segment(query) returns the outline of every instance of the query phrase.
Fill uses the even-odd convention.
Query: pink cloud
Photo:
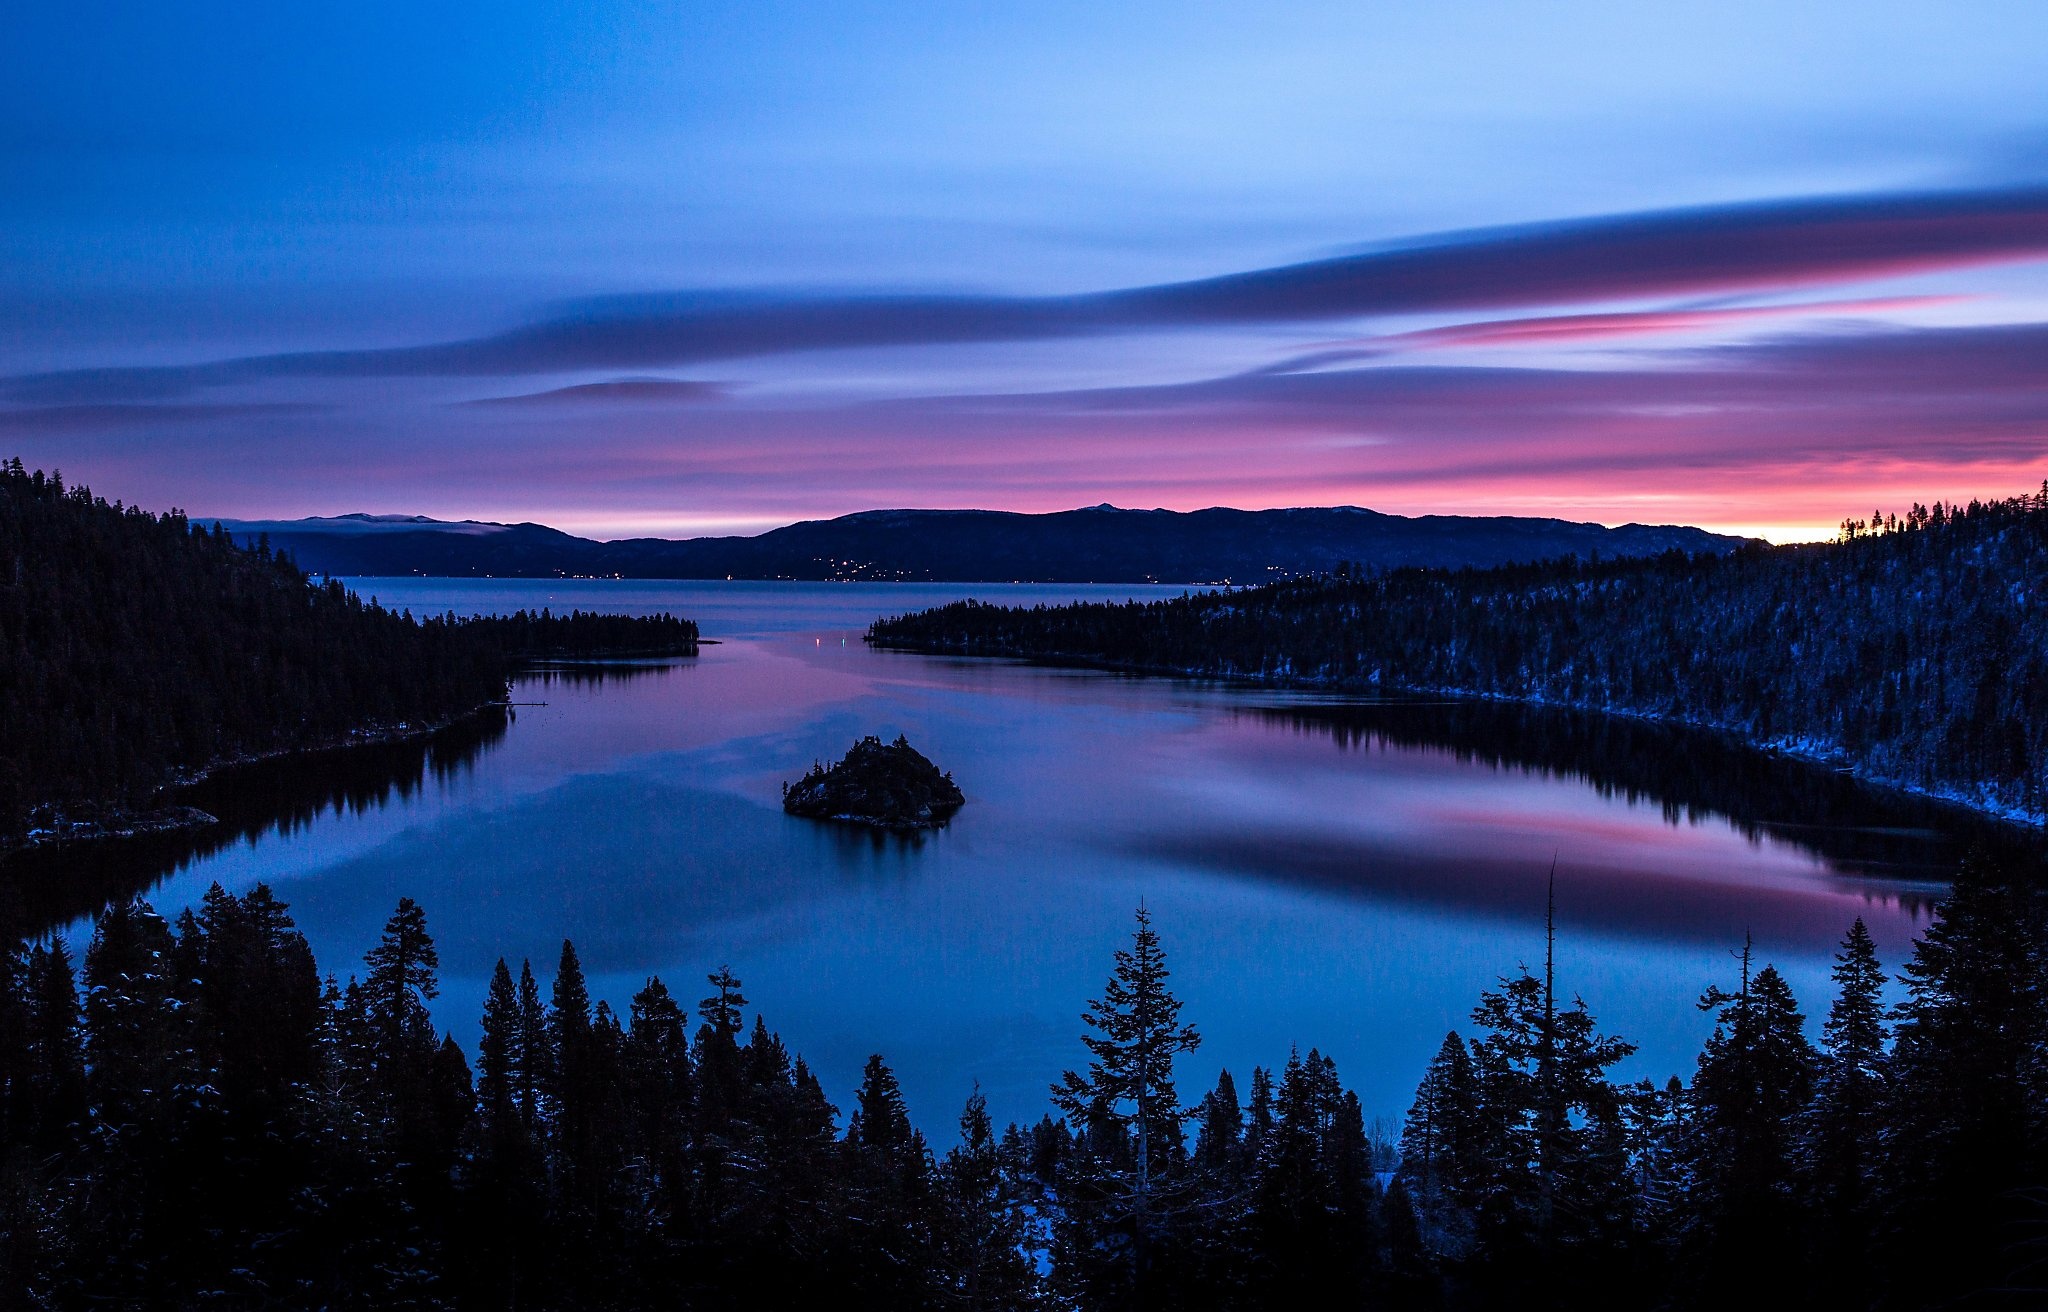
[[[1820,315],[1875,314],[1955,303],[1971,299],[1960,295],[1921,295],[1762,306],[1611,312],[1530,317],[1456,324],[1359,341],[1363,343],[1423,347],[1448,347],[1561,343],[1663,333],[1709,331],[1759,320]]]

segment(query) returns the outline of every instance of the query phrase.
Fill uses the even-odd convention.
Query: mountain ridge
[[[1602,525],[1551,518],[1500,516],[1401,516],[1355,506],[1178,511],[1102,505],[1042,513],[968,509],[885,508],[790,524],[755,536],[595,540],[531,522],[441,521],[419,516],[355,514],[294,520],[220,520],[243,543],[265,537],[311,572],[324,574],[860,581],[1243,584],[1346,569],[1372,573],[1400,567],[1485,567],[1568,557],[1593,558],[1729,552],[1748,541],[1684,525]]]

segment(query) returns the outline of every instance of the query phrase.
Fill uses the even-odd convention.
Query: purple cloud
[[[525,409],[615,405],[697,404],[725,399],[731,390],[725,383],[654,378],[630,378],[561,387],[540,392],[483,398],[457,403],[465,406]]]
[[[618,368],[645,368],[827,349],[1033,340],[1209,326],[1322,321],[1381,314],[1575,304],[1638,297],[1773,290],[2048,256],[2048,189],[2035,188],[1794,200],[1674,210],[1441,235],[1359,254],[1199,280],[1073,296],[893,295],[832,296],[685,292],[614,297],[574,305],[561,314],[497,334],[455,341],[381,349],[294,352],[189,365],[80,370],[16,377],[5,392],[21,401],[136,399],[277,377],[507,376]]]

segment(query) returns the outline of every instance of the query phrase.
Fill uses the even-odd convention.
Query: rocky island
[[[795,785],[784,784],[783,807],[789,814],[819,819],[829,819],[894,830],[931,829],[943,826],[966,800],[948,773],[944,773],[900,736],[890,745],[871,735],[859,740],[842,759],[828,768],[819,763]]]

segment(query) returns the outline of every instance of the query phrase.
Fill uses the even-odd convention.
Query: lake
[[[1542,960],[1546,876],[1555,860],[1560,986],[1641,1047],[1624,1074],[1686,1077],[1708,1026],[1692,1002],[1709,983],[1732,984],[1745,935],[1790,978],[1817,1034],[1836,942],[1862,916],[1893,970],[1926,919],[1970,822],[1945,808],[1873,793],[1831,772],[1636,722],[1470,703],[1359,701],[870,650],[860,638],[871,618],[971,595],[999,603],[1174,594],[1178,589],[952,585],[357,579],[350,586],[415,614],[569,607],[690,616],[715,643],[692,660],[537,671],[519,681],[506,722],[467,726],[440,739],[242,770],[193,792],[224,826],[175,850],[140,845],[92,857],[99,878],[140,887],[169,915],[217,881],[237,890],[263,879],[289,904],[327,970],[354,969],[400,895],[422,903],[440,947],[443,989],[434,1013],[471,1051],[492,963],[530,957],[545,982],[565,936],[574,940],[595,992],[620,1010],[651,973],[694,1000],[708,971],[730,964],[751,1000],[846,1108],[867,1054],[886,1053],[922,1126],[942,1144],[977,1081],[998,1119],[1037,1119],[1057,1073],[1082,1061],[1080,1011],[1099,989],[1141,903],[1151,912],[1203,1047],[1184,1064],[1180,1090],[1192,1101],[1226,1064],[1240,1076],[1314,1046],[1331,1055],[1372,1116],[1403,1113],[1426,1060],[1500,974]],[[901,735],[953,773],[969,801],[946,830],[910,841],[784,816],[779,788],[866,734]]]

